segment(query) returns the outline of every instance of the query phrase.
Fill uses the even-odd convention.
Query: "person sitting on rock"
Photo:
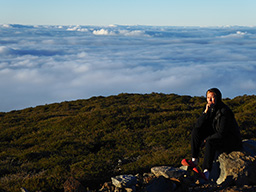
[[[205,151],[203,165],[203,175],[208,181],[209,177],[209,172],[211,171],[213,162],[216,152],[226,152],[228,153],[233,151],[240,150],[242,146],[241,134],[233,113],[229,107],[222,102],[222,95],[218,88],[213,88],[206,91],[207,102],[206,106],[202,114],[198,119],[194,128],[192,132],[191,142],[192,160],[182,160],[183,164],[191,165],[195,168],[197,166],[199,159],[198,160],[201,147],[205,145]]]

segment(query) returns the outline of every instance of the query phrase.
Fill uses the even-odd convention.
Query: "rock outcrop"
[[[157,177],[163,176],[164,177],[168,179],[169,178],[176,178],[178,179],[183,176],[188,172],[182,169],[166,166],[158,166],[160,167],[155,167],[151,168],[151,172]]]
[[[249,185],[256,185],[256,141],[248,140],[244,141],[243,142],[243,150],[241,151],[234,151],[228,154],[224,153],[220,154],[218,158],[219,165],[220,171],[220,175],[216,182],[217,184],[221,184],[225,182],[231,183],[233,182],[236,186]]]
[[[120,188],[130,189],[130,191],[135,191],[137,182],[137,177],[132,175],[118,175],[120,176],[113,177],[111,178],[112,182],[112,183],[115,187]]]

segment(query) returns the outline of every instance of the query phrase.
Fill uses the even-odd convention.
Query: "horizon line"
[[[90,26],[105,27],[109,27],[126,26],[138,26],[155,27],[198,27],[202,28],[213,27],[256,27],[256,25],[158,25],[140,24],[109,24],[103,25],[105,24],[100,25],[94,24],[30,24],[12,23],[0,23],[1,26],[10,25],[30,26]]]

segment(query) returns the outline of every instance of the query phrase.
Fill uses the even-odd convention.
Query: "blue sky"
[[[256,0],[167,0],[87,0],[14,0],[0,0],[0,24],[13,24],[46,25],[107,25],[111,24],[146,25],[190,26],[213,26],[236,25],[248,26],[255,25],[256,15],[254,8],[256,7]]]
[[[181,95],[202,96],[208,88],[217,87],[223,92],[223,96],[232,98],[240,95],[256,93],[256,54],[256,27],[255,0],[139,0],[11,0],[0,0],[0,101],[0,112],[57,102],[89,98],[93,96],[103,96],[116,95],[120,93],[149,93],[153,92],[174,93]],[[182,27],[184,26],[204,26],[202,27]]]

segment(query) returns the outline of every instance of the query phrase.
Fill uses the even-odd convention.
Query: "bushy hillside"
[[[82,182],[84,186],[93,187],[117,174],[147,172],[152,166],[161,165],[179,166],[181,158],[190,157],[190,134],[196,120],[205,106],[205,97],[195,97],[152,93],[143,95],[139,94],[121,94],[116,96],[102,97],[94,97],[90,99],[59,103],[5,113],[0,113],[0,191],[20,192],[20,187],[24,187],[31,191],[63,191],[63,184],[69,176],[73,176]],[[244,95],[231,99],[223,100],[234,112],[241,129],[243,138],[256,139],[256,96],[248,96]]]

